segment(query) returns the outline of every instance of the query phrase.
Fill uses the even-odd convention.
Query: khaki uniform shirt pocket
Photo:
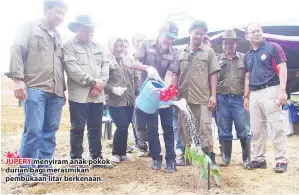
[[[236,67],[236,76],[241,79],[244,80],[245,80],[245,75],[246,73],[243,61],[239,60],[239,61]]]
[[[197,68],[197,70],[205,74],[208,74],[208,68],[209,70],[208,63],[208,54],[200,54],[196,56],[196,60],[195,58],[193,64],[195,64]]]
[[[100,66],[102,66],[103,58],[103,54],[101,50],[99,49],[95,49],[93,52],[94,57],[95,61],[95,65]]]
[[[219,63],[221,69],[219,73],[217,74],[219,74],[218,81],[220,81],[226,78],[228,74],[229,70],[229,66],[230,66],[224,59],[222,62],[222,59]]]
[[[179,58],[179,71],[181,74],[187,70],[188,64],[189,63],[191,62],[188,60],[188,54],[186,53],[182,53]]]
[[[123,71],[121,67],[117,64],[112,64],[111,66],[110,64],[109,77],[109,83],[113,86],[118,87],[116,86],[121,86],[123,79]]]
[[[161,66],[166,69],[167,69],[170,63],[170,61],[174,60],[173,59],[173,55],[169,54],[163,54],[162,57],[161,62]]]
[[[88,65],[89,63],[88,56],[85,50],[81,48],[76,48],[75,51],[75,53],[77,60],[78,65]]]
[[[145,65],[154,65],[156,58],[156,50],[154,49],[148,49],[146,53],[145,60]]]
[[[34,50],[41,51],[47,51],[52,47],[49,44],[51,43],[47,40],[50,38],[46,36],[49,36],[44,34],[46,33],[42,32],[42,29],[38,28],[34,29],[33,30],[30,41],[30,48]]]

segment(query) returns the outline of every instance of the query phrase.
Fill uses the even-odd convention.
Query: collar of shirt
[[[112,54],[110,54],[111,56],[110,55],[111,59],[110,57],[110,63],[114,65],[117,64],[119,64],[120,61],[122,64],[124,56],[125,55],[119,56],[121,57],[116,57]]]
[[[190,43],[189,41],[185,49],[183,50],[186,51],[191,52],[191,51],[195,53],[196,52],[199,50],[204,51],[205,47],[204,44],[199,44],[201,45],[197,48],[192,48],[190,47]]]
[[[236,52],[235,55],[232,60],[237,59],[241,59],[241,54],[238,52]],[[228,59],[229,60],[225,54],[226,53],[222,53],[220,56],[220,58],[221,60],[226,59]]]
[[[51,35],[53,34],[51,33],[49,31],[49,30],[45,25],[43,21],[44,20],[39,20],[38,26],[42,29],[46,31],[50,36],[55,37]],[[58,29],[54,28],[51,30],[54,32],[54,36],[55,35],[59,37],[60,35],[57,30]]]
[[[45,25],[43,21],[44,20],[39,20],[38,23],[38,27],[44,30],[50,37],[55,39],[55,44],[61,44],[60,34],[57,30],[55,27],[54,29],[53,27],[52,32],[53,33],[49,32],[49,30]]]
[[[81,45],[89,47],[93,44],[95,45],[96,44],[92,39],[92,42],[88,43],[84,43],[80,41],[77,35],[76,34],[74,41],[76,43],[80,43]]]
[[[250,52],[254,52],[264,48],[266,48],[267,41],[264,39],[262,43],[260,45],[255,51],[251,45],[250,47]]]

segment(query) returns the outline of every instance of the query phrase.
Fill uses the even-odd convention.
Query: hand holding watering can
[[[148,78],[153,79],[158,81],[162,80],[160,77],[158,72],[154,67],[150,66],[146,69],[146,70],[148,77]]]
[[[137,97],[136,102],[136,106],[142,111],[148,114],[153,114],[160,108],[164,106],[175,105],[177,105],[175,101],[171,101],[171,100],[177,93],[176,87],[172,86],[168,87],[166,83],[161,79],[157,71],[154,67],[150,67],[146,70],[148,73],[148,77],[144,82],[140,90],[140,95]]]

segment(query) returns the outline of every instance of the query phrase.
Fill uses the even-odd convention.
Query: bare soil
[[[234,141],[233,148],[232,162],[230,166],[226,168],[221,168],[221,186],[216,188],[212,181],[212,189],[208,191],[204,189],[205,185],[198,186],[198,172],[193,166],[182,167],[178,167],[178,171],[172,174],[168,174],[151,170],[151,158],[138,158],[135,153],[128,155],[133,160],[130,162],[122,163],[110,169],[91,169],[88,175],[93,176],[101,176],[105,182],[99,183],[40,183],[33,187],[24,187],[19,183],[5,183],[5,177],[12,175],[5,172],[7,165],[4,164],[4,156],[7,151],[15,151],[19,150],[21,136],[23,131],[24,113],[23,108],[17,107],[17,100],[15,99],[11,90],[11,80],[2,76],[1,112],[2,110],[1,131],[1,155],[2,159],[1,163],[1,194],[103,194],[180,194],[221,194],[226,193],[241,194],[299,194],[299,135],[294,135],[289,138],[289,147],[288,151],[289,159],[289,167],[288,172],[281,174],[277,174],[273,172],[274,163],[273,146],[269,139],[267,146],[267,154],[268,168],[263,170],[256,170],[252,171],[244,170],[240,163],[242,154],[239,141]],[[68,107],[67,104],[64,108],[60,129],[57,134],[57,145],[54,157],[68,159],[70,146],[69,141],[69,128],[70,128]],[[111,155],[110,141],[103,140],[103,152],[105,157],[109,158]],[[84,141],[84,156],[88,158],[88,150],[87,139],[85,136]],[[220,161],[218,146],[216,144],[214,152],[218,153],[216,161]],[[133,141],[132,131],[130,129],[130,140]],[[160,140],[163,141],[163,136],[160,136]]]

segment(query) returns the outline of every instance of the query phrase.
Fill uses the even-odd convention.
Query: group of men
[[[159,31],[159,37],[155,40],[145,40],[144,36],[138,35],[133,38],[133,43],[136,48],[135,59],[134,63],[130,64],[130,68],[141,71],[140,80],[141,86],[147,77],[154,79],[162,78],[168,85],[175,84],[178,88],[178,99],[185,98],[199,125],[199,132],[204,152],[210,156],[215,165],[215,155],[213,151],[213,139],[211,125],[212,115],[214,111],[219,133],[222,161],[219,165],[228,166],[231,160],[232,146],[232,125],[235,124],[237,135],[241,142],[243,162],[246,169],[267,168],[265,159],[267,123],[269,123],[274,135],[273,140],[276,164],[275,172],[285,172],[287,168],[287,138],[283,128],[283,122],[280,117],[281,105],[286,104],[286,59],[283,51],[278,44],[267,42],[263,37],[263,33],[260,25],[256,23],[250,23],[246,28],[246,35],[252,46],[251,50],[245,55],[236,51],[239,39],[233,30],[227,30],[220,40],[223,50],[223,54],[217,55],[210,46],[206,35],[208,28],[204,21],[194,20],[189,29],[190,41],[184,49],[178,50],[172,46],[173,41],[178,38],[178,26],[172,22],[164,22]],[[105,52],[98,44],[92,40],[95,26],[90,16],[86,15],[77,16],[76,20],[68,25],[70,31],[76,33],[75,37],[63,45],[56,29],[62,22],[67,11],[67,6],[62,0],[44,0],[44,16],[42,20],[37,22],[26,22],[20,27],[11,49],[10,71],[6,75],[13,79],[15,96],[19,99],[25,100],[25,125],[21,143],[20,154],[23,158],[46,159],[52,159],[56,145],[55,134],[59,127],[63,105],[66,101],[65,92],[67,88],[71,124],[70,139],[71,144],[70,155],[72,159],[82,158],[83,149],[82,145],[85,125],[87,126],[90,155],[92,159],[103,158],[101,140],[103,107],[109,74],[110,61]],[[159,109],[155,114],[147,114],[135,107],[133,122],[135,130],[135,139],[140,151],[147,151],[148,144],[154,170],[162,170],[162,159],[158,128],[158,114],[160,116],[166,153],[166,172],[171,173],[176,171],[176,165],[185,165],[184,154],[184,149],[192,143],[192,138],[180,113],[172,107]],[[176,156],[174,134],[178,145],[182,152]],[[250,144],[252,140],[254,159],[250,159]],[[64,78],[64,70],[69,78],[66,87]],[[123,93],[119,87],[117,93]],[[174,124],[178,123],[178,128]]]

